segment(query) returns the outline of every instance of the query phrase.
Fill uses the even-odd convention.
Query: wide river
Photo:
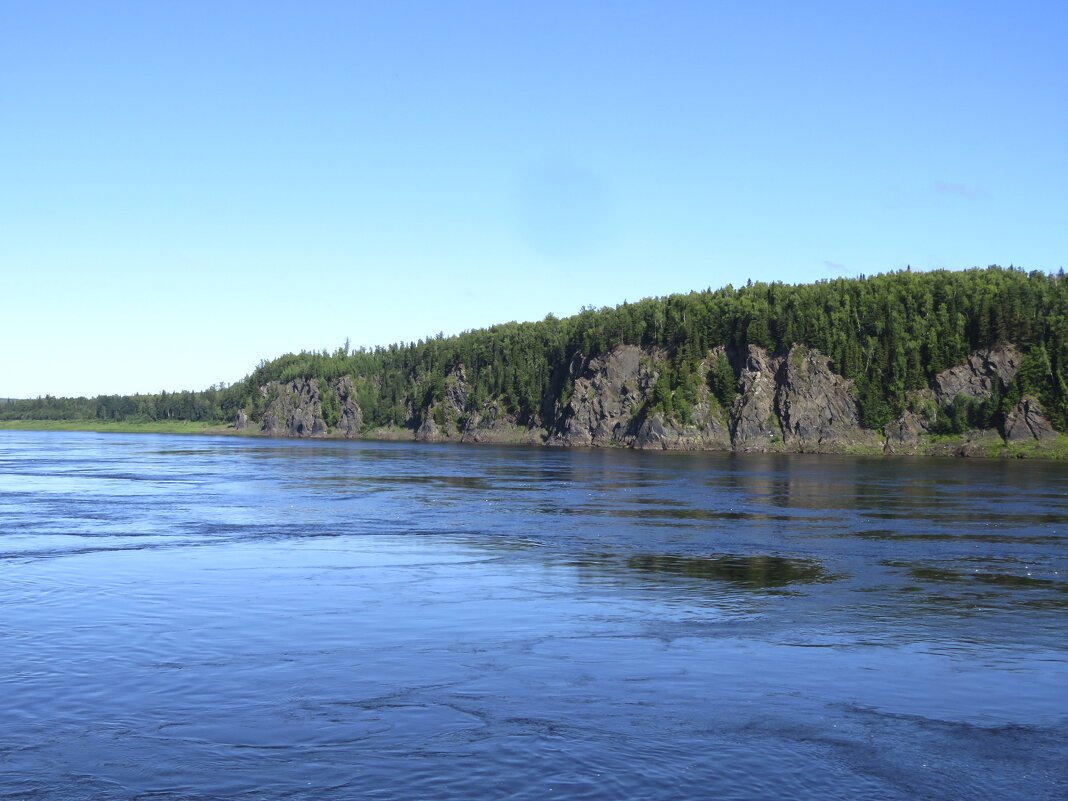
[[[0,799],[801,799],[1062,800],[1068,797],[1068,465],[1046,462],[735,455],[0,431]]]

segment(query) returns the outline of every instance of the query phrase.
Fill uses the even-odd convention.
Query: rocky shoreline
[[[498,398],[474,404],[463,364],[448,373],[442,399],[420,410],[409,403],[408,427],[361,430],[363,420],[351,375],[326,383],[313,378],[260,386],[263,410],[257,420],[242,410],[234,424],[235,430],[275,437],[364,439],[411,439],[428,442],[519,443],[566,447],[615,447],[651,450],[983,456],[1063,456],[1068,438],[1054,430],[1036,398],[1025,394],[1007,414],[998,428],[977,429],[954,435],[938,434],[937,419],[956,403],[981,403],[1013,382],[1023,356],[1013,345],[972,353],[966,362],[938,374],[930,386],[907,393],[904,411],[880,431],[865,428],[860,421],[854,384],[832,370],[831,360],[815,349],[797,343],[779,354],[754,345],[736,349],[714,348],[698,366],[699,388],[686,423],[651,410],[652,393],[670,355],[660,350],[623,346],[591,359],[576,355],[568,367],[564,389],[546,405],[546,419],[518,420]],[[721,404],[709,387],[708,372],[725,357],[737,378],[736,393],[730,405]]]

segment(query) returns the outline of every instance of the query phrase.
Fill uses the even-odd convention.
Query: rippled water
[[[130,435],[0,432],[0,799],[413,799],[1064,799],[1068,791],[1068,467],[1057,463],[647,453],[368,443],[317,443]]]

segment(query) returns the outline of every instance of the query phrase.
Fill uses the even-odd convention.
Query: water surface
[[[1068,784],[1068,468],[1058,463],[656,453],[0,431],[0,799],[538,798],[613,799],[1064,799]]]

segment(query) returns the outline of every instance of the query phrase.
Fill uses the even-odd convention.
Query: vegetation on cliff
[[[939,413],[938,432],[959,432],[970,426],[996,426],[1024,395],[1036,396],[1055,428],[1068,431],[1068,281],[1064,276],[992,267],[965,271],[901,272],[799,285],[757,283],[625,303],[614,308],[588,309],[562,320],[551,315],[536,323],[508,323],[481,330],[353,352],[346,346],[334,352],[302,352],[263,362],[241,382],[197,392],[70,399],[44,398],[0,404],[0,419],[207,420],[232,421],[240,411],[257,420],[272,400],[262,388],[299,379],[320,381],[323,419],[334,426],[342,410],[330,387],[341,377],[349,376],[364,428],[419,427],[446,395],[446,378],[462,365],[469,388],[464,401],[473,412],[492,399],[523,424],[545,425],[572,392],[571,362],[578,354],[588,360],[624,344],[663,351],[667,358],[643,412],[685,422],[704,387],[725,407],[737,391],[738,369],[721,353],[710,367],[701,365],[717,345],[738,350],[753,345],[784,353],[793,342],[813,347],[830,358],[834,371],[854,383],[860,420],[866,428],[880,429],[906,409],[910,392],[929,387],[940,372],[965,361],[974,352],[1012,342],[1024,355],[1015,380],[981,403],[960,402]]]

